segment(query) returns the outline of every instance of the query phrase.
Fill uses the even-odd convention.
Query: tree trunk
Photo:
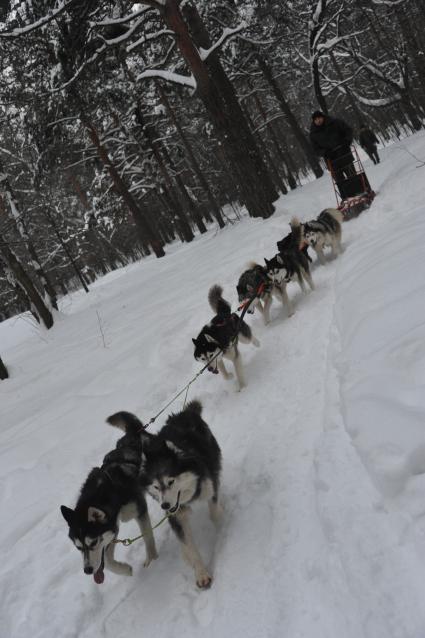
[[[15,222],[17,230],[24,243],[30,258],[30,263],[44,292],[44,302],[47,307],[57,309],[57,300],[55,291],[50,281],[43,268],[33,243],[28,233],[22,217],[22,213],[19,212],[19,206],[7,176],[3,176],[0,180],[0,185],[5,194],[11,215]],[[0,172],[4,172],[4,167],[0,161]]]
[[[168,191],[170,203],[175,215],[179,221],[180,230],[185,241],[188,242],[192,241],[194,237],[192,230],[180,205],[178,197],[175,193],[175,189],[166,165],[161,154],[161,146],[155,141],[159,137],[152,126],[147,124],[142,113],[139,105],[134,109],[136,120],[144,134],[151,148]]]
[[[193,171],[197,177],[206,195],[214,216],[220,228],[224,228],[225,224],[222,216],[220,207],[216,200],[212,191],[196,159],[189,141],[178,120],[165,92],[159,83],[157,87],[161,98],[186,150],[189,162]]]
[[[103,275],[107,274],[109,272],[104,262],[108,263],[109,267],[113,267],[113,263],[104,249],[104,244],[102,240],[99,236],[96,227],[96,221],[93,215],[89,217],[88,224],[88,229],[86,234],[90,243],[96,251],[95,256],[97,262],[96,265],[101,271]],[[83,209],[87,212],[89,209],[89,202],[86,193],[77,179],[70,169],[67,172],[68,179],[79,199]],[[101,252],[106,257],[105,261],[101,256]]]
[[[191,214],[192,219],[197,226],[201,234],[206,233],[207,229],[202,219],[202,217],[195,203],[189,194],[183,180],[177,170],[165,144],[163,142],[161,149],[168,164],[174,171],[174,179],[189,210]]]
[[[316,98],[321,110],[326,114],[328,114],[328,109],[326,101],[321,88],[320,73],[320,57],[318,53],[317,41],[321,34],[326,31],[326,24],[324,24],[326,9],[327,11],[327,0],[320,0],[311,8],[312,12],[309,24],[309,50],[314,91]]]
[[[276,186],[279,188],[282,194],[287,194],[288,191],[284,182],[280,175],[279,171],[274,162],[274,160],[259,132],[257,132],[257,136],[258,144],[263,154],[270,169],[271,174],[273,175]],[[251,128],[252,132],[254,132],[255,128],[254,124],[251,118],[247,109],[245,111],[245,116]]]
[[[90,293],[85,279],[81,271],[78,267],[65,242],[62,238],[60,234],[56,224],[47,206],[43,207],[43,213],[51,225],[58,239],[61,246],[68,258],[72,266],[86,293]]]
[[[259,96],[258,92],[255,92],[254,95],[255,102],[265,124],[275,150],[275,152],[282,161],[286,170],[287,174],[285,176],[291,189],[295,189],[297,187],[296,183],[289,170],[286,164],[284,154],[281,148],[273,127],[272,122],[268,121],[267,114],[263,104]]]
[[[282,91],[272,73],[271,69],[265,59],[259,54],[257,54],[257,59],[259,66],[262,71],[265,78],[272,89],[275,96],[279,103],[288,123],[292,130],[295,137],[300,145],[315,176],[318,178],[323,175],[323,171],[317,158],[309,142],[285,98]]]
[[[400,98],[400,103],[404,110],[405,117],[407,116],[408,121],[412,129],[417,131],[422,128],[422,124],[417,114],[412,102],[412,97],[408,88],[407,74],[405,74],[404,81],[404,89],[397,83],[384,77],[383,80]],[[386,38],[387,43],[384,42],[381,37],[381,24],[379,30],[375,25],[368,13],[365,9],[362,9],[362,13],[366,18],[377,41],[382,49],[392,53],[393,49],[393,43]],[[372,7],[372,10],[379,25],[378,19]]]
[[[411,96],[408,91],[404,90],[401,94],[401,98],[400,102],[403,107],[409,121],[414,131],[419,131],[422,127],[422,123],[418,116],[417,112],[412,103]]]
[[[425,62],[423,52],[421,52],[421,46],[418,41],[405,7],[403,10],[396,6],[394,9],[396,17],[401,29],[405,43],[406,48],[412,61],[412,65],[416,73],[416,87],[420,93],[422,104],[425,103],[424,85],[423,81],[425,77]]]
[[[53,318],[51,313],[29,276],[16,256],[5,241],[0,235],[0,258],[3,262],[6,270],[6,274],[12,286],[18,285],[28,301],[31,310],[36,318],[40,318],[48,330],[53,326]]]
[[[246,155],[252,163],[252,171],[257,184],[262,189],[263,209],[265,202],[274,202],[277,198],[277,194],[270,176],[247,121],[244,117],[244,113],[239,103],[235,89],[228,77],[220,61],[218,54],[215,52],[209,55],[205,63],[214,84],[217,88],[224,102],[228,119],[231,124],[231,130],[236,138],[235,143],[240,156]],[[195,5],[187,4],[183,9],[184,15],[187,22],[193,39],[198,48],[208,49],[212,44],[209,34]],[[243,172],[239,175],[242,181],[247,181],[246,168],[246,160],[244,159]]]
[[[94,126],[85,114],[81,113],[80,117],[91,139],[97,150],[100,160],[108,171],[117,191],[121,196],[129,209],[132,215],[142,241],[146,241],[152,248],[155,254],[159,258],[165,255],[162,242],[148,220],[146,215],[144,215],[116,169],[105,148],[101,143],[96,130]]]
[[[192,37],[180,11],[178,0],[166,0],[163,12],[164,22],[175,34],[177,46],[192,72],[197,84],[197,91],[222,142],[223,146],[236,173],[241,196],[251,216],[256,217],[269,217],[274,211],[273,201],[277,199],[277,195],[237,100],[232,86],[226,76],[227,90],[223,94],[224,72],[220,76],[220,86],[217,79],[219,63],[216,55],[212,53],[206,64],[201,58],[197,47],[209,46],[204,37],[205,31],[195,8],[188,5],[184,6],[185,17],[191,29]]]
[[[8,378],[9,376],[8,371],[0,356],[0,380],[4,380]]]
[[[353,111],[357,119],[359,127],[364,119],[364,118],[357,105],[352,93],[347,85],[345,85],[344,90]],[[330,50],[329,55],[336,74],[340,82],[344,82],[344,78],[340,67],[332,50],[331,52]]]
[[[314,56],[312,64],[312,69],[313,85],[316,98],[318,104],[323,113],[328,114],[328,108],[326,100],[324,96],[321,88],[320,77],[320,71],[319,67],[320,57]]]

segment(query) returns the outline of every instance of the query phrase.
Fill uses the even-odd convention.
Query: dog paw
[[[196,583],[198,587],[202,589],[209,589],[212,583],[212,577],[206,571],[201,574],[197,576]]]
[[[119,575],[128,576],[132,576],[133,574],[133,570],[131,565],[127,563],[121,562],[117,562],[117,560],[114,564],[110,565],[110,570]]]
[[[146,558],[143,564],[143,567],[146,568],[150,565],[152,561],[157,559],[158,558],[158,554],[156,551],[155,553],[147,557]]]
[[[144,567],[149,567],[149,566],[154,559],[155,561],[158,557],[158,555],[154,556],[147,556],[144,561],[143,566]]]
[[[233,379],[234,376],[233,373],[229,372],[227,373],[225,374],[227,375],[224,375],[225,380],[229,380]]]
[[[256,338],[254,338],[256,337],[252,338],[252,343],[256,348],[257,346],[257,348],[261,346],[261,342]]]

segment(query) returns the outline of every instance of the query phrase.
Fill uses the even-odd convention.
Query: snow
[[[266,221],[246,218],[221,232],[211,231],[188,245],[171,245],[164,260],[150,258],[100,279],[86,296],[82,291],[65,299],[52,331],[36,330],[26,317],[0,323],[0,353],[13,378],[0,382],[1,567],[0,588],[2,636],[10,638],[134,638],[149,634],[159,638],[191,637],[281,638],[422,638],[425,634],[425,610],[422,599],[425,552],[425,350],[423,234],[425,229],[424,174],[414,157],[425,157],[425,134],[419,134],[381,151],[381,165],[366,164],[370,181],[379,194],[370,210],[343,226],[344,255],[312,270],[317,290],[303,297],[295,285],[289,290],[297,310],[289,320],[280,304],[273,304],[271,325],[264,327],[258,314],[247,318],[263,346],[259,349],[241,345],[248,386],[238,394],[232,383],[205,372],[191,388],[189,397],[202,399],[205,417],[221,445],[224,461],[222,496],[225,514],[221,530],[215,532],[202,506],[194,512],[194,535],[215,579],[209,591],[197,591],[191,570],[183,563],[177,542],[165,524],[155,530],[160,559],[143,570],[144,549],[141,543],[116,551],[133,565],[135,576],[126,579],[107,572],[104,585],[98,586],[82,572],[81,558],[69,541],[59,505],[73,505],[86,474],[114,445],[118,434],[103,421],[120,408],[136,412],[146,422],[200,369],[192,356],[191,338],[211,316],[206,297],[210,284],[220,283],[236,308],[236,280],[247,261],[273,255],[276,241],[286,234],[292,214],[309,220],[334,201],[328,176],[282,197],[275,215]],[[121,527],[121,538],[138,534],[137,525],[129,522]],[[157,506],[149,505],[153,522],[162,518]]]

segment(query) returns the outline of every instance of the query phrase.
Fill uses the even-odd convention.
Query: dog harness
[[[262,266],[258,265],[244,273],[244,284],[246,287],[250,286],[255,293],[251,293],[248,298],[244,299],[238,309],[241,310],[250,305],[255,298],[261,298],[262,295],[266,293],[270,293],[273,286],[273,282],[267,274]]]
[[[229,315],[216,315],[211,322],[214,328],[219,328],[218,334],[214,335],[214,338],[217,343],[217,346],[220,350],[225,351],[233,340],[237,342],[237,332],[240,318],[236,313],[232,313]],[[219,372],[217,368],[218,361],[216,357],[212,365],[208,365],[207,369],[214,374],[218,374]]]

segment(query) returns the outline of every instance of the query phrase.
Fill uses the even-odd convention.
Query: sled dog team
[[[213,580],[194,542],[190,526],[190,505],[201,500],[208,501],[210,519],[216,524],[220,523],[221,511],[219,499],[221,452],[216,440],[202,416],[202,405],[197,401],[191,401],[180,413],[170,415],[161,430],[155,434],[149,433],[135,415],[127,412],[118,412],[107,419],[108,423],[124,431],[124,435],[104,458],[101,466],[92,469],[82,487],[75,508],[61,507],[62,514],[69,526],[69,537],[82,555],[84,572],[92,576],[99,585],[104,581],[104,569],[123,575],[132,575],[131,565],[115,560],[114,551],[120,521],[136,520],[143,535],[146,551],[145,567],[158,557],[145,497],[147,493],[157,501],[168,516],[168,521],[181,544],[183,556],[192,567],[198,587],[207,589]],[[247,305],[249,314],[258,308],[266,325],[270,320],[270,307],[274,296],[283,302],[290,317],[294,311],[287,292],[287,283],[296,280],[303,292],[307,291],[305,281],[312,291],[314,286],[310,271],[309,245],[314,249],[321,264],[325,263],[324,248],[330,246],[332,257],[341,253],[341,230],[342,214],[336,209],[329,208],[321,212],[317,219],[303,223],[296,218],[291,219],[291,232],[277,244],[278,252],[262,266],[254,263],[240,276],[237,286],[239,302]],[[222,374],[226,380],[232,376],[226,369],[223,358],[233,362],[239,389],[245,386],[238,342],[260,345],[247,323],[231,312],[230,304],[222,298],[222,288],[215,284],[209,291],[208,300],[215,315],[193,340],[195,358],[207,364],[210,371]]]

